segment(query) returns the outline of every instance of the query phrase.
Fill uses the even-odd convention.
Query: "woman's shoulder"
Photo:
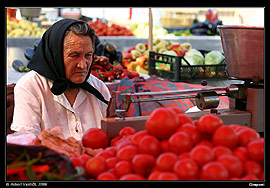
[[[32,88],[34,89],[39,86],[46,87],[50,86],[49,85],[49,80],[47,79],[43,76],[39,74],[35,71],[31,70],[31,71],[27,73],[18,80],[15,87],[22,87],[26,88],[30,90]]]

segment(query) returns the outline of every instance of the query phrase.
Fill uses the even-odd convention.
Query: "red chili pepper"
[[[123,66],[119,65],[117,65],[113,67],[113,74],[116,76],[121,74],[123,70]]]
[[[37,173],[40,173],[44,171],[44,172],[48,172],[50,170],[50,166],[47,164],[43,165],[32,165],[32,169]],[[19,167],[21,168],[7,169],[7,176],[14,175],[14,174],[18,174],[25,171],[27,167]]]
[[[108,63],[105,67],[106,70],[111,71],[113,70],[113,66],[109,61]]]

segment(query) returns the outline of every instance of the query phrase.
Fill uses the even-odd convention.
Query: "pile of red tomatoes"
[[[95,149],[100,148],[104,149],[91,158],[79,157],[83,161],[81,164],[85,169],[87,179],[92,180],[264,180],[264,139],[253,129],[248,127],[235,124],[229,125],[224,125],[222,120],[218,116],[211,114],[207,114],[203,116],[198,120],[193,120],[177,108],[158,108],[153,111],[147,120],[145,126],[145,130],[137,131],[131,127],[125,127],[120,131],[118,136],[109,141],[105,132],[99,128],[92,131],[96,134],[92,140],[87,138],[91,129],[85,133],[82,143]]]

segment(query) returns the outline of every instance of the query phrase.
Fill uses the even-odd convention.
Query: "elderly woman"
[[[38,134],[44,129],[59,126],[61,127],[66,138],[71,136],[80,141],[83,135],[87,129],[96,127],[100,128],[101,118],[105,116],[108,102],[110,98],[110,94],[108,89],[105,84],[94,76],[90,74],[95,46],[95,37],[93,29],[85,22],[69,19],[64,19],[57,22],[48,29],[43,36],[35,53],[28,66],[31,70],[18,81],[14,89],[14,97],[15,103],[13,120],[10,130]]]

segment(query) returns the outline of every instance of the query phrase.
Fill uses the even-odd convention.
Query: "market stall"
[[[206,9],[203,14],[206,21],[194,22],[196,11],[164,10],[165,14],[160,19],[164,30],[179,26],[175,20],[188,16],[181,26],[190,27],[184,29],[187,36],[165,35],[155,33],[151,8],[149,8],[148,37],[138,37],[132,27],[126,27],[113,23],[107,24],[104,18],[94,20],[82,15],[78,9],[70,10],[60,9],[59,15],[84,20],[96,31],[97,37],[91,70],[91,74],[105,84],[111,95],[106,112],[106,116],[101,119],[101,128],[89,128],[83,132],[81,141],[71,137],[66,138],[60,126],[41,130],[39,134],[30,133],[25,131],[13,132],[7,124],[7,181],[29,180],[46,181],[52,180],[85,181],[96,181],[107,180],[111,181],[136,180],[142,181],[151,180],[193,180],[213,180],[222,181],[257,180],[264,184],[264,31],[264,27],[239,26],[229,26],[220,24],[216,11]],[[29,22],[23,24],[9,13],[13,21],[22,26],[14,24],[9,28],[7,40],[7,95],[8,122],[12,122],[14,99],[13,88],[19,79],[30,71],[27,66],[33,55],[45,30],[36,30],[34,34],[29,31],[30,36],[23,36],[17,37],[19,30],[26,33]],[[133,9],[129,9],[129,19],[136,16]],[[39,28],[32,17],[31,29]],[[212,35],[195,35],[201,33]],[[141,31],[145,26],[140,25]],[[211,30],[210,26],[216,28]]]

